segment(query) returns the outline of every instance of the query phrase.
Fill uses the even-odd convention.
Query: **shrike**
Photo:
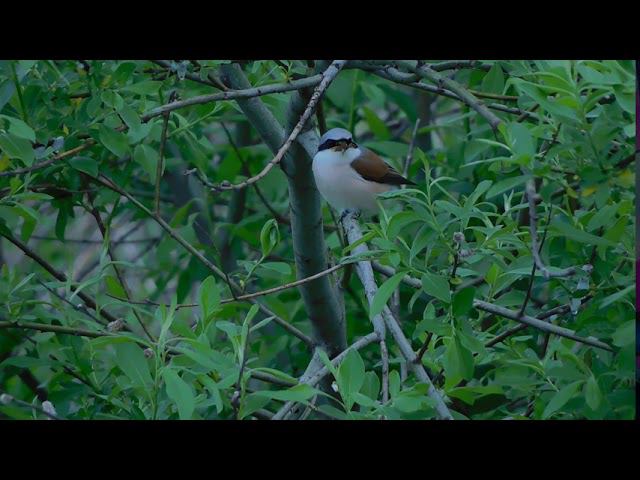
[[[347,210],[353,210],[373,214],[377,212],[376,196],[403,184],[415,185],[415,183],[405,178],[375,153],[354,143],[353,138],[350,132],[341,128],[335,128],[328,131],[321,137],[318,152],[314,157],[312,167],[317,187],[324,199],[332,206],[340,212]]]

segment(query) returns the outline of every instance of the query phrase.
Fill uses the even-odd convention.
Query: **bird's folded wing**
[[[393,185],[399,185],[406,184],[415,185],[415,183],[405,178],[376,154],[370,150],[361,148],[362,154],[351,162],[351,167],[361,176],[367,180],[379,183]]]

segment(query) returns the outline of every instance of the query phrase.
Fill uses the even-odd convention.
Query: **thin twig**
[[[410,166],[412,162],[414,150],[416,142],[417,135],[420,123],[420,119],[419,116],[416,120],[411,139],[407,156],[404,163],[403,170],[403,177],[407,177]]]
[[[290,224],[290,219],[287,218],[281,215],[272,207],[263,194],[258,184],[254,182],[253,187],[256,193],[263,204],[279,223],[283,223]],[[222,127],[232,148],[241,162],[243,167],[244,173],[249,177],[251,176],[248,163],[240,151],[234,139],[224,123],[225,122],[221,122]],[[215,190],[215,186],[201,175],[197,176],[202,182],[206,182],[205,185],[210,188]]]
[[[272,288],[244,295],[240,295],[233,298],[222,299],[219,303],[224,304],[242,301],[247,301],[262,296],[268,295],[299,286],[322,277],[330,274],[346,266],[348,264],[344,263],[334,266],[311,276]],[[160,305],[171,306],[168,304],[164,304],[147,300],[145,301],[135,301],[108,294],[106,295],[126,303],[146,305],[162,306]],[[176,305],[176,309],[187,308],[195,308],[200,304],[194,303],[185,303]]]
[[[418,352],[416,356],[415,362],[420,363],[421,363],[423,357],[427,350],[433,336],[433,332],[429,332],[423,344]]]
[[[125,278],[122,274],[117,264],[117,259],[107,233],[107,229],[96,206],[91,205],[90,212],[95,219],[99,229],[106,243],[108,254],[112,261],[112,266],[117,278],[123,289],[127,299],[131,299],[131,294]],[[150,333],[137,310],[133,309],[133,313],[148,338],[153,342],[155,342],[154,336]],[[89,198],[93,200],[90,194]]]
[[[0,329],[11,328],[34,330],[42,332],[48,332],[93,338],[96,338],[106,336],[114,336],[113,334],[106,332],[101,332],[75,328],[56,325],[52,325],[29,322],[23,322],[17,323],[9,321],[0,321]]]
[[[580,342],[589,345],[609,351],[614,351],[610,346],[598,340],[591,337],[585,338],[576,335],[574,331],[548,323],[536,318],[525,315],[519,315],[519,312],[509,310],[503,307],[479,300],[474,300],[473,303],[474,308],[505,317],[534,327],[543,331],[548,332]]]
[[[56,269],[26,245],[11,235],[9,235],[0,230],[0,234],[25,253],[29,257],[35,261],[56,279],[64,283],[68,283],[69,281],[66,275]],[[72,291],[77,292],[78,297],[81,298],[86,305],[93,310],[98,311],[97,303],[90,297],[82,291],[77,291],[78,285],[74,283],[70,283],[69,286]],[[110,322],[118,321],[116,317],[104,309],[99,310],[100,315]]]
[[[308,77],[286,83],[282,83],[267,85],[239,90],[229,90],[219,93],[192,97],[184,100],[176,101],[157,107],[145,113],[141,118],[143,122],[171,111],[194,105],[204,104],[219,101],[252,98],[270,94],[287,92],[315,86],[319,84],[324,77],[320,74]]]
[[[412,72],[420,76],[429,80],[440,87],[445,87],[454,93],[464,102],[470,107],[477,111],[479,115],[486,119],[495,132],[502,121],[495,115],[468,90],[453,79],[449,78],[438,73],[428,65],[417,66],[410,61],[399,61],[398,64],[403,66]]]
[[[43,414],[52,419],[57,420],[63,420],[63,418],[55,414],[49,412],[40,406],[31,404],[22,400],[16,398],[3,392],[0,396],[0,401],[7,404],[12,402],[24,407],[27,408],[33,409]]]
[[[164,163],[165,149],[167,138],[168,124],[170,115],[170,111],[163,114],[163,122],[160,145],[155,182],[155,192],[154,211],[159,215],[160,203],[160,186],[161,180],[164,170]],[[176,96],[176,91],[174,90],[171,94],[169,100],[170,102],[174,100]]]
[[[537,223],[536,202],[539,197],[536,192],[535,181],[531,178],[526,185],[526,194],[529,205],[530,226],[532,246],[532,252],[536,266],[543,274],[547,279],[551,277],[565,277],[573,275],[576,271],[576,267],[571,267],[554,272],[550,271],[544,264],[540,256],[537,237]]]
[[[125,197],[157,223],[175,240],[217,276],[226,282],[228,279],[224,272],[211,262],[177,232],[164,220],[141,203],[130,194],[118,186],[107,177],[101,174],[99,177],[88,177]],[[313,346],[314,342],[305,334],[260,303],[253,299],[248,299],[253,303],[257,304],[262,312],[269,316],[274,317],[274,322],[301,340],[309,346]],[[242,289],[234,282],[229,279],[229,284],[236,294],[242,292]]]
[[[95,140],[88,140],[81,145],[72,149],[56,155],[50,159],[33,165],[29,167],[19,169],[0,172],[0,177],[10,176],[14,176],[33,172],[44,168],[58,161],[74,155],[96,144]]]
[[[386,68],[384,69],[375,69],[370,72],[375,75],[393,82],[402,84],[438,95],[453,99],[459,101],[463,100],[455,93],[442,87],[436,86],[414,81],[412,75],[393,68]],[[490,109],[514,115],[519,115],[521,119],[532,118],[539,120],[539,117],[533,113],[534,108],[530,111],[526,111],[519,108],[511,107],[497,103],[490,103],[485,106]]]
[[[377,333],[373,332],[359,339],[334,358],[331,362],[334,367],[338,367],[347,354],[351,350],[359,350],[372,343],[379,341],[379,337]],[[300,383],[308,385],[313,387],[321,381],[326,375],[330,373],[330,369],[326,366],[324,366],[311,376],[311,377]],[[289,401],[273,416],[272,420],[282,420],[287,413],[293,408],[296,403],[297,402]]]
[[[426,383],[428,387],[427,393],[435,402],[435,408],[440,418],[449,420],[454,419],[428,374],[422,365],[415,363],[416,355],[398,323],[391,313],[389,308],[385,306],[381,314],[372,319],[376,332],[384,338],[384,331],[380,332],[377,317],[381,316],[385,325],[390,331],[407,363],[411,367],[419,381]],[[377,292],[377,287],[373,273],[371,262],[361,261],[356,264],[356,269],[371,304]],[[353,211],[342,216],[342,223],[350,245],[362,239],[362,234]],[[367,243],[362,243],[353,249],[353,254],[357,255],[368,251]]]
[[[222,182],[217,188],[221,190],[238,190],[246,187],[258,181],[268,174],[271,169],[280,162],[305,125],[308,120],[313,113],[315,106],[323,93],[329,86],[347,62],[346,60],[335,60],[322,75],[322,79],[319,85],[315,89],[307,106],[296,125],[287,139],[271,161],[257,174],[237,184],[232,184],[228,182]]]
[[[382,367],[382,390],[381,388],[382,403],[385,404],[389,401],[389,355],[385,340],[383,338],[379,341],[381,353]]]
[[[531,295],[533,285],[537,266],[535,261],[532,266],[532,270],[530,276],[527,292],[523,303],[519,311],[519,315],[523,315],[524,313]],[[539,254],[545,242],[549,228],[550,221],[551,217],[552,208],[549,208],[546,225],[547,227],[543,235],[542,239],[538,248],[538,254]]]

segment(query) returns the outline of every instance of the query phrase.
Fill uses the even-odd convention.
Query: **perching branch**
[[[408,365],[412,368],[418,379],[428,385],[428,394],[435,402],[435,407],[439,416],[443,419],[453,419],[449,410],[443,400],[440,394],[436,389],[426,371],[422,365],[415,362],[416,356],[410,344],[399,325],[393,317],[388,307],[384,307],[382,314],[382,319],[394,338],[398,346]],[[375,296],[377,289],[370,262],[366,261],[362,261],[357,263],[357,272],[364,287],[368,297],[371,295]],[[354,213],[351,212],[343,216],[343,226],[350,244],[353,244],[362,238],[362,233],[355,217]],[[354,254],[356,254],[368,251],[367,244],[363,243],[354,249]],[[373,325],[376,326],[376,320]]]
[[[305,278],[323,271],[327,268],[326,246],[323,233],[320,200],[311,168],[311,160],[317,149],[318,137],[313,131],[305,131],[300,134],[283,159],[281,166],[288,179],[289,200],[291,208],[291,225],[297,277]],[[299,287],[308,314],[312,324],[314,341],[327,351],[330,357],[337,354],[346,348],[346,333],[335,290],[328,277],[324,276]],[[238,100],[238,104],[263,140],[275,154],[286,139],[284,129],[260,100],[256,98]],[[238,64],[222,65],[223,77],[233,89],[247,89],[251,86]],[[289,115],[291,124],[296,124],[307,103],[296,92],[291,100]],[[306,151],[301,150],[297,144],[301,145]]]
[[[258,181],[268,174],[269,171],[282,160],[290,147],[300,133],[310,117],[313,113],[315,107],[321,96],[335,78],[346,63],[346,60],[335,60],[322,75],[322,79],[319,85],[315,89],[307,106],[297,123],[284,143],[270,162],[257,174],[237,184],[222,183],[217,187],[221,190],[235,190],[244,188]]]

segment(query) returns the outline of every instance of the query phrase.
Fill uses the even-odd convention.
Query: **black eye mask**
[[[321,151],[335,147],[339,142],[345,142],[351,147],[357,147],[357,146],[352,140],[348,139],[344,139],[336,140],[328,139],[323,143],[319,146],[318,151]]]

